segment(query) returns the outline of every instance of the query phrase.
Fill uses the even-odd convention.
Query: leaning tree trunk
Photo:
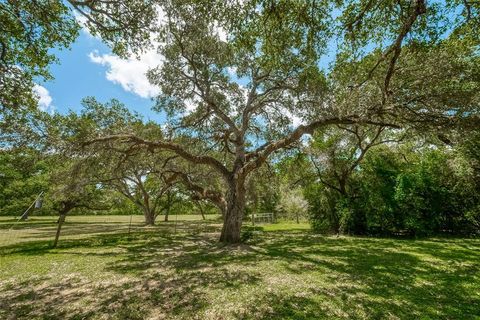
[[[55,238],[53,245],[54,248],[57,247],[58,241],[60,236],[61,228],[66,218],[66,214],[65,213],[61,213],[58,220],[58,224],[56,233]]]
[[[199,203],[197,203],[197,208],[198,206],[202,219],[202,220],[206,220],[206,219],[202,205]]]
[[[244,182],[244,179],[236,180],[232,179],[229,184],[229,188],[227,196],[227,208],[225,213],[223,227],[221,232],[220,241],[226,243],[230,243],[232,244],[240,242],[240,235],[243,217],[245,209],[246,193]]]

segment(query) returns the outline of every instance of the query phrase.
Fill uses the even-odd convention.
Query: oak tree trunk
[[[164,221],[167,222],[169,221],[170,207],[169,205],[166,209],[166,211],[164,217]]]
[[[155,223],[155,214],[149,210],[148,209],[144,209],[144,213],[145,223],[147,226],[153,226]]]
[[[226,243],[234,244],[240,242],[240,238],[243,215],[245,210],[246,192],[244,183],[244,179],[232,179],[229,184],[229,188],[227,196],[227,206],[224,218],[223,228],[221,232],[220,241]]]

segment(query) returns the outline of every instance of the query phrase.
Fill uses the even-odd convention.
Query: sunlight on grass
[[[110,233],[124,233],[140,231],[153,231],[159,229],[167,229],[173,231],[175,224],[175,220],[177,220],[177,228],[180,232],[183,228],[189,228],[184,222],[191,221],[198,221],[201,226],[203,222],[201,215],[185,215],[171,216],[168,222],[163,222],[163,216],[159,217],[155,226],[149,227],[144,227],[144,217],[140,215],[134,215],[130,216],[124,215],[91,215],[87,216],[68,216],[62,230],[61,239],[78,239],[86,236],[99,235]],[[12,217],[0,217],[0,246],[4,246],[20,242],[46,240],[53,241],[57,226],[56,222],[59,217],[51,216],[31,216],[28,221],[19,221]],[[206,221],[213,222],[220,218],[216,215],[206,215]]]
[[[302,222],[298,223],[285,221],[281,221],[281,222],[273,224],[268,224],[261,226],[264,232],[265,231],[283,231],[306,230],[310,230],[310,224],[307,222]]]
[[[18,229],[27,233],[13,242],[0,243],[0,319],[478,319],[480,315],[480,239],[446,239],[406,240],[319,236],[308,232],[309,224],[285,222],[258,226],[259,233],[246,245],[233,247],[220,245],[217,241],[220,226],[215,220],[201,221],[181,221],[175,234],[171,222],[148,228],[138,226],[130,233],[113,223],[109,232],[98,232],[117,218],[91,217],[71,219],[67,235],[61,237],[59,249],[50,249],[51,237],[41,219],[33,219],[30,228]]]

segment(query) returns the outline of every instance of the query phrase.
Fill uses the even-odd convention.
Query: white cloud
[[[54,107],[52,104],[52,100],[53,100],[48,90],[44,87],[40,85],[36,84],[35,84],[33,88],[33,91],[38,100],[38,106],[40,110],[45,111],[52,113],[54,111]]]
[[[161,93],[158,87],[151,84],[148,80],[146,74],[148,70],[156,67],[162,64],[164,59],[162,55],[158,54],[156,48],[160,44],[156,41],[155,34],[151,34],[152,42],[152,48],[147,50],[137,58],[133,55],[127,59],[123,59],[113,54],[100,54],[96,51],[90,52],[88,56],[92,62],[107,67],[106,76],[107,80],[121,85],[124,90],[131,92],[143,98],[151,98]],[[156,6],[157,16],[154,24],[160,25],[165,23],[166,19],[166,15],[160,6]],[[77,14],[77,21],[83,26],[85,26],[86,18]],[[83,27],[83,30],[88,33],[87,29]]]
[[[144,98],[150,98],[159,94],[159,89],[148,81],[146,74],[149,69],[156,67],[162,63],[163,57],[154,50],[150,50],[140,55],[138,59],[134,57],[124,59],[112,54],[100,54],[96,51],[89,53],[89,59],[93,62],[107,67],[106,78],[110,81],[121,85],[124,90],[134,93]]]
[[[90,52],[88,56],[92,62],[103,66],[107,67],[106,78],[113,83],[120,84],[124,90],[131,92],[143,98],[151,98],[161,93],[158,87],[151,84],[146,77],[147,70],[157,67],[163,63],[164,57],[158,53],[156,49],[160,44],[153,33],[152,38],[152,48],[146,51],[137,58],[132,56],[127,59],[123,59],[113,54],[101,54],[97,51]],[[214,30],[221,41],[227,41],[228,35],[226,31],[215,23]],[[161,7],[157,7],[157,13],[156,24],[160,25],[166,23],[166,16]],[[88,31],[85,27],[86,18],[77,13],[76,20],[83,26],[82,30],[88,33]],[[196,104],[192,102],[187,102],[187,111],[191,112],[196,109]],[[236,72],[232,68],[229,72]]]

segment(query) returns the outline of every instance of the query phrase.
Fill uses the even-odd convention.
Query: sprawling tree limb
[[[162,141],[153,141],[147,140],[132,134],[117,134],[93,139],[83,144],[85,146],[97,143],[112,141],[119,141],[128,142],[140,145],[144,145],[151,150],[156,149],[161,149],[173,151],[175,153],[186,160],[196,164],[205,164],[215,169],[224,176],[228,176],[231,174],[226,167],[219,161],[213,157],[209,156],[205,156],[195,155],[185,150],[183,146],[175,143]]]
[[[194,199],[199,200],[209,200],[217,206],[221,211],[223,216],[226,206],[226,201],[224,195],[220,192],[203,187],[193,182],[189,175],[183,172],[177,172],[173,172],[170,178],[172,180],[180,180],[183,185],[189,190],[195,193]]]
[[[389,62],[387,71],[385,75],[383,91],[384,93],[384,97],[383,104],[386,100],[386,97],[390,95],[389,88],[391,79],[393,75],[395,70],[395,66],[400,55],[402,48],[402,44],[404,40],[407,35],[411,30],[415,22],[420,15],[426,13],[426,9],[425,0],[413,0],[414,5],[408,18],[403,25],[395,40],[391,46],[385,51],[370,70],[367,76],[358,86],[362,85],[372,78],[375,71],[379,66],[383,62],[387,59],[389,55],[393,53],[393,55]]]
[[[402,43],[407,34],[410,32],[414,23],[420,15],[426,13],[426,9],[425,0],[415,0],[414,3],[411,14],[403,26],[395,41],[390,50],[393,51],[393,55],[389,63],[384,82],[384,102],[386,98],[391,95],[389,89],[390,82],[394,72],[396,63],[400,55],[402,48]]]
[[[276,141],[268,143],[258,148],[253,152],[247,155],[248,160],[253,159],[244,168],[245,172],[247,173],[253,170],[265,162],[272,153],[278,150],[289,146],[301,139],[301,137],[307,134],[312,134],[316,129],[330,125],[337,125],[366,124],[370,124],[385,127],[400,128],[398,125],[387,122],[379,122],[371,120],[362,120],[355,117],[347,117],[343,118],[337,117],[333,117],[315,121],[307,125],[301,125],[286,137]]]

